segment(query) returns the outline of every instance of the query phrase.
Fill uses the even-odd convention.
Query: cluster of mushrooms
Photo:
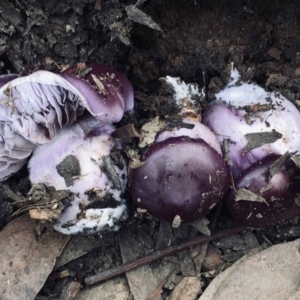
[[[126,162],[120,158],[117,163],[111,157],[111,153],[122,146],[110,135],[115,129],[112,124],[120,121],[124,113],[133,109],[134,102],[132,86],[126,77],[116,71],[105,66],[96,64],[89,66],[81,65],[71,68],[60,74],[44,71],[38,71],[28,76],[20,77],[12,75],[5,75],[1,77],[2,86],[0,90],[0,125],[1,146],[0,159],[0,177],[2,181],[17,171],[29,160],[28,164],[30,181],[34,185],[43,184],[49,187],[53,187],[57,190],[69,190],[75,198],[66,207],[55,225],[55,229],[65,234],[88,233],[94,233],[104,230],[117,230],[122,222],[127,218],[127,205],[122,196],[127,184],[127,173]]]
[[[232,217],[240,224],[252,227],[261,227],[278,224],[300,213],[300,174],[298,153],[300,149],[300,114],[297,108],[279,93],[266,91],[255,84],[245,83],[240,80],[240,76],[235,68],[231,73],[231,80],[223,90],[215,95],[215,100],[211,102],[202,115],[195,121],[196,112],[190,113],[197,104],[179,88],[185,88],[184,83],[166,78],[176,92],[174,101],[181,95],[183,107],[189,113],[183,113],[183,122],[195,125],[192,129],[175,128],[171,131],[163,132],[158,135],[154,144],[149,147],[143,157],[146,164],[133,171],[132,183],[129,187],[130,193],[137,206],[144,208],[155,217],[170,221],[179,220],[189,222],[204,218],[219,201],[224,201]]]
[[[229,83],[216,97],[201,115],[199,111],[199,103],[192,97],[200,93],[195,85],[188,85],[178,79],[166,76],[165,80],[174,90],[174,100],[180,108],[180,115],[183,126],[159,130],[151,143],[144,145],[140,143],[138,163],[128,169],[128,160],[121,155],[115,155],[123,146],[122,141],[112,136],[115,130],[114,124],[121,120],[125,112],[133,111],[134,102],[132,85],[124,75],[103,65],[96,64],[91,66],[79,65],[58,74],[46,71],[38,71],[28,76],[4,75],[0,76],[0,180],[4,181],[28,162],[29,178],[33,185],[42,184],[60,190],[69,190],[74,198],[65,208],[53,228],[65,234],[96,233],[106,230],[118,230],[128,213],[124,192],[128,192],[135,205],[156,218],[174,222],[191,222],[205,217],[221,200],[225,202],[230,213],[238,223],[252,227],[260,227],[278,224],[300,213],[299,159],[297,155],[300,150],[300,114],[297,108],[279,93],[266,91],[257,85],[241,82],[238,72],[233,68]]]

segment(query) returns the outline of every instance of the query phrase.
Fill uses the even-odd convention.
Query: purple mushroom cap
[[[7,83],[14,79],[18,78],[18,75],[16,74],[2,74],[4,75],[0,75],[0,88]]]
[[[233,177],[236,178],[241,172],[249,167],[254,163],[260,160],[270,154],[282,155],[287,152],[295,152],[300,150],[300,141],[299,137],[300,129],[300,114],[298,109],[287,99],[278,93],[265,91],[264,89],[254,84],[243,83],[242,85],[236,86],[229,86],[216,95],[216,100],[211,103],[204,113],[202,122],[214,132],[219,142],[222,144],[227,141],[227,157],[232,161],[231,169]],[[256,139],[259,135],[267,137],[262,139],[261,144],[253,145],[251,134],[257,133]]]
[[[241,224],[252,227],[261,227],[275,225],[288,219],[295,216],[300,213],[300,207],[297,203],[300,193],[300,187],[299,183],[300,175],[300,170],[296,165],[292,159],[289,159],[280,166],[276,168],[276,162],[281,157],[277,155],[271,155],[264,158],[260,161],[254,164],[240,175],[235,182],[235,190],[231,189],[226,196],[225,201],[229,211],[235,220]]]
[[[163,219],[171,222],[176,216],[180,216],[181,220],[189,222],[205,217],[210,211],[222,198],[228,188],[230,179],[228,168],[221,155],[214,149],[201,139],[191,139],[188,137],[172,137],[161,142],[157,142],[151,145],[143,158],[144,165],[136,169],[132,170],[129,192],[136,205],[141,208],[146,209],[148,213],[159,219]]]
[[[106,66],[100,64],[86,65],[87,73],[81,77],[75,76],[78,71],[75,67],[66,70],[61,76],[77,88],[77,90],[83,95],[86,100],[86,107],[91,114],[101,121],[101,123],[112,123],[120,121],[124,113],[133,110],[134,105],[133,88],[129,80],[122,74]]]

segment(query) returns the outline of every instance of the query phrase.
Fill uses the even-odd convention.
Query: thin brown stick
[[[85,282],[86,286],[90,286],[112,278],[147,264],[174,254],[185,249],[207,242],[221,238],[230,235],[240,232],[247,228],[243,226],[241,226],[221,231],[215,233],[210,236],[200,236],[187,241],[179,245],[171,246],[159,251],[156,251],[150,254],[145,256],[108,270],[92,276],[85,278]]]

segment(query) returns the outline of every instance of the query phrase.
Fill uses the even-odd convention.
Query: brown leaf
[[[143,125],[141,129],[141,139],[139,145],[140,149],[141,148],[145,147],[153,143],[157,134],[165,129],[167,125],[163,120],[160,120],[158,116],[154,118],[149,122]]]
[[[253,192],[247,189],[243,188],[236,191],[235,201],[241,201],[239,200],[248,201],[258,202],[265,203],[268,207],[269,205],[267,201],[266,201],[264,197]]]
[[[59,300],[72,300],[76,298],[79,292],[82,287],[80,283],[81,282],[70,280],[72,279],[66,279],[63,286],[62,290],[60,293],[60,295]]]
[[[96,248],[100,248],[111,247],[115,242],[115,237],[110,233],[106,233],[108,234],[103,234],[101,239],[95,239],[94,236],[78,236],[74,235],[70,237],[70,239],[59,258],[58,258],[56,262],[55,269],[56,269],[68,263],[73,260],[78,258],[86,254]],[[103,264],[105,259],[103,258]]]
[[[125,300],[132,299],[129,288],[124,278],[120,278],[116,279],[112,279],[103,283],[99,285],[94,286],[91,288],[81,290],[76,298],[76,300],[100,300],[98,299],[105,300]]]
[[[154,22],[152,18],[138,8],[134,5],[129,5],[125,7],[126,12],[129,18],[130,19],[137,23],[147,26],[152,29],[159,31],[163,31],[162,30],[158,24]]]
[[[248,141],[247,145],[244,147],[242,151],[246,153],[247,152],[251,151],[251,150],[259,147],[266,144],[273,143],[282,137],[282,134],[274,130],[270,132],[265,132],[249,133],[245,134],[245,136]]]
[[[165,284],[169,279],[172,276],[179,272],[179,270],[176,270],[171,273],[170,274],[170,275],[163,279],[163,281],[148,295],[146,300],[160,300],[161,298],[161,296],[162,290]]]
[[[156,290],[159,286],[178,266],[173,263],[163,260],[158,263],[154,265],[145,265],[126,273],[127,278],[131,293],[136,300],[146,300],[148,296],[153,298],[156,294],[155,295],[151,294],[154,290]],[[122,257],[124,263],[135,259],[140,256],[150,253],[150,249],[146,247],[142,242],[138,241],[134,234],[130,232],[123,232],[119,235],[120,239],[120,248]]]
[[[225,263],[221,256],[221,253],[215,248],[211,246],[208,246],[208,247],[205,259],[203,261],[202,267],[204,271],[212,271],[216,270],[218,271],[222,269]]]
[[[192,300],[196,299],[197,295],[199,295],[201,291],[201,283],[198,277],[184,277],[182,280],[175,288],[172,292],[170,296],[170,300]]]
[[[47,232],[37,238],[35,232],[36,222],[27,215],[23,215],[6,226],[0,233],[0,263],[1,267],[0,278],[0,299],[5,300],[17,299],[28,300],[34,299],[36,295],[42,287],[53,267],[58,257],[69,239],[69,236],[65,236],[48,228]]]
[[[134,137],[135,138],[140,137],[140,136],[133,124],[130,124],[123,126],[115,130],[111,135],[115,138],[121,139],[122,141],[126,143],[130,143]]]

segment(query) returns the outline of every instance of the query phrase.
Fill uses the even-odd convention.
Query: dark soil
[[[195,82],[207,89],[207,101],[212,100],[214,94],[222,88],[227,81],[232,62],[238,68],[244,80],[252,80],[269,90],[278,90],[290,100],[297,104],[300,99],[300,0],[280,0],[158,0],[140,1],[139,9],[151,17],[161,30],[153,29],[129,19],[126,10],[130,5],[135,5],[137,1],[123,0],[2,0],[0,4],[0,73],[26,73],[40,68],[52,70],[80,62],[99,62],[112,67],[126,74],[132,83],[136,93],[135,122],[138,127],[147,119],[158,114],[164,116],[170,111],[162,109],[158,111],[158,106],[168,99],[166,91],[162,92],[160,78],[167,75],[180,77],[187,83]],[[225,264],[232,263],[252,248],[260,244],[274,244],[283,242],[300,236],[300,226],[297,218],[278,227],[257,231],[251,231],[212,243],[211,247],[218,250]],[[121,230],[119,236],[132,232],[148,251],[178,243],[198,234],[193,227],[185,225],[174,231],[165,224],[144,216],[137,215],[133,206],[131,217]],[[64,266],[73,272],[70,277],[83,278],[122,263],[120,254],[118,234],[111,234],[104,238],[101,246]],[[26,197],[30,187],[26,167],[22,171],[8,180],[5,184],[15,195]],[[12,218],[15,209],[12,205],[16,199],[2,187],[0,194],[0,227],[5,226]],[[209,216],[216,230],[232,226],[233,222],[221,206]],[[49,279],[40,295],[48,299],[57,299],[61,288],[59,281]],[[194,273],[186,266],[181,269],[180,277]],[[203,275],[202,279],[204,288],[211,279]],[[176,261],[182,261],[186,252],[175,257]],[[163,294],[164,299],[171,291],[165,287]],[[162,232],[168,235],[168,242],[162,236]]]

